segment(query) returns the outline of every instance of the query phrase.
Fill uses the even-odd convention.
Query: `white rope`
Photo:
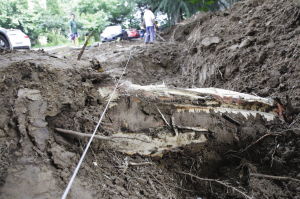
[[[132,53],[132,49],[130,52],[130,54],[128,60],[120,77],[116,84],[116,85],[109,99],[103,112],[101,116],[89,141],[78,163],[70,180],[67,187],[64,192],[63,197],[62,195],[61,199],[66,199],[67,196],[70,190],[78,172],[84,159],[91,144],[101,123],[103,119],[111,101],[115,92],[119,85],[123,76],[125,73],[127,69],[128,64],[131,58]]]

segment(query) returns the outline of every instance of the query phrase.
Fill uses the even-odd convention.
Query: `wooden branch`
[[[139,163],[133,162],[129,162],[128,165],[131,166],[140,166],[153,165],[153,163],[149,162],[143,162]]]
[[[92,36],[94,32],[93,30],[92,32],[90,32],[81,50],[79,54],[78,55],[77,61],[78,59],[78,62],[81,58],[84,52],[89,40]]]
[[[273,134],[275,133],[270,133],[266,134],[261,137],[254,142],[249,145],[239,153],[243,153],[253,146],[255,145],[266,138],[267,137],[272,136],[276,136],[281,135],[277,133]]]
[[[173,129],[175,133],[175,136],[178,136],[179,134],[177,127],[175,123],[175,119],[173,115],[171,118],[171,120]]]
[[[223,75],[218,67],[217,69],[221,77],[221,79],[223,79]]]
[[[127,162],[125,165],[121,166],[117,166],[114,168],[128,168],[128,166],[140,166],[153,165],[153,163],[149,162],[143,162],[139,163],[133,162]]]
[[[206,178],[202,178],[192,174],[179,171],[176,171],[176,173],[177,173],[189,176],[197,179],[203,181],[210,182],[214,182],[218,184],[222,185],[227,188],[229,188],[234,191],[238,193],[244,197],[244,198],[248,199],[252,199],[254,198],[248,195],[244,192],[237,188],[225,182],[219,180]]]
[[[293,178],[284,176],[278,176],[268,175],[256,173],[250,173],[250,177],[251,176],[259,178],[264,178],[278,180],[288,181],[292,181],[300,183],[300,180],[298,179]]]
[[[160,34],[156,33],[156,34],[161,40],[165,42],[166,41]]]
[[[194,127],[182,126],[180,126],[176,125],[177,128],[180,129],[190,130],[198,132],[210,132],[206,129]]]
[[[162,113],[159,108],[155,105],[162,118],[169,128],[170,127],[172,127],[170,125]]]
[[[116,136],[109,136],[111,137],[105,136],[95,135],[94,139],[95,138],[100,140],[104,140],[111,141],[115,142],[115,139],[127,139],[136,140],[147,143],[151,143],[148,141],[142,140],[142,139],[126,137]],[[91,134],[87,134],[83,133],[70,130],[63,129],[59,128],[55,128],[56,131],[62,133],[78,137],[85,138],[89,138],[93,135]]]

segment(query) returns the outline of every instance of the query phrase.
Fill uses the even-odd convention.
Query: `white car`
[[[102,42],[107,42],[117,40],[119,38],[123,40],[126,40],[128,37],[127,32],[125,30],[124,31],[120,25],[116,25],[114,26],[110,26],[106,27],[102,33],[100,34],[100,38]]]
[[[31,42],[29,37],[20,30],[14,29],[5,29],[0,27],[0,49],[30,49],[31,47]]]

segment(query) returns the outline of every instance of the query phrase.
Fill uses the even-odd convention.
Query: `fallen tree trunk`
[[[247,125],[252,126],[252,122],[266,123],[277,118],[277,105],[273,100],[250,95],[216,88],[188,89],[168,88],[163,85],[158,85],[142,86],[129,83],[123,83],[114,97],[112,103],[108,112],[109,118],[105,123],[111,123],[110,131],[116,136],[124,136],[134,138],[136,140],[121,140],[127,143],[116,144],[112,143],[112,146],[119,151],[131,154],[151,155],[152,156],[161,155],[165,152],[175,150],[180,147],[191,145],[196,146],[209,142],[209,139],[214,138],[219,144],[231,144],[239,139],[237,132]],[[108,98],[112,88],[108,87],[99,88],[99,93],[104,100]],[[141,143],[138,139],[150,141],[148,143]]]

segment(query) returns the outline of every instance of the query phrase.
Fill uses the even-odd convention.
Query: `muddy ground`
[[[264,97],[271,97],[285,109],[274,120],[268,121],[259,115],[248,117],[240,115],[230,115],[234,120],[230,122],[214,112],[200,116],[195,113],[177,114],[173,112],[175,102],[179,104],[195,103],[186,98],[182,99],[177,98],[168,106],[147,93],[131,92],[121,87],[97,134],[104,136],[110,136],[122,133],[143,134],[156,139],[163,134],[171,138],[175,136],[174,128],[168,128],[157,109],[158,107],[169,122],[184,126],[204,126],[208,131],[196,138],[205,141],[169,149],[158,155],[154,149],[150,155],[145,155],[118,150],[119,146],[129,146],[127,141],[110,142],[96,139],[84,162],[70,194],[69,198],[231,198],[299,198],[300,192],[300,138],[300,100],[300,42],[300,9],[298,1],[270,0],[263,1],[249,0],[238,3],[230,10],[214,13],[199,14],[162,34],[168,42],[158,42],[153,45],[145,45],[141,41],[108,43],[87,49],[81,61],[75,61],[80,49],[63,49],[55,52],[25,51],[0,52],[0,109],[0,198],[60,198],[87,142],[87,139],[59,133],[56,128],[66,129],[84,133],[92,133],[107,101],[108,95],[130,57],[127,71],[122,80],[122,85],[132,84],[143,85],[165,85],[169,88],[217,87]],[[227,185],[212,181],[207,181],[207,178],[219,180]],[[180,136],[189,133],[185,130],[179,130]],[[203,179],[193,178],[187,174],[198,176]],[[245,194],[233,190],[231,185]]]

